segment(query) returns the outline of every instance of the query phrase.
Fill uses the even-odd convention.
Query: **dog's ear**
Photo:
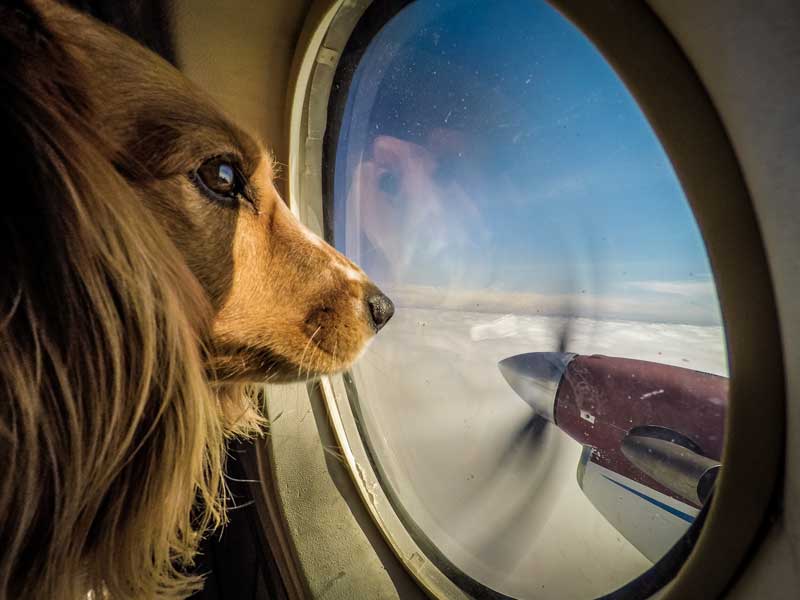
[[[61,200],[68,193],[67,182],[57,165],[61,161],[58,155],[69,151],[62,135],[68,124],[89,119],[89,103],[85,92],[80,65],[65,52],[33,6],[23,0],[4,0],[0,6],[0,129],[0,154],[3,158],[4,181],[0,187],[0,260],[9,282],[24,284],[26,278],[35,276],[45,281],[56,275],[48,272],[49,258],[63,255],[66,249],[59,246],[60,232],[51,230],[59,222],[52,216],[64,206]],[[15,285],[4,285],[0,291],[0,314],[5,314],[16,297]]]
[[[31,43],[35,42],[41,36],[47,37],[47,31],[40,13],[26,0],[0,0],[0,23],[3,29],[17,36],[23,46],[26,40]],[[3,57],[8,58],[14,55],[2,54]]]
[[[2,211],[13,213],[37,213],[44,207],[31,205],[38,199],[44,204],[50,184],[48,170],[40,155],[40,142],[46,140],[48,128],[58,129],[57,120],[88,119],[89,103],[81,67],[63,48],[45,23],[40,13],[29,3],[22,0],[4,0],[0,5],[0,120],[3,133],[0,149],[5,162],[4,171],[15,175],[4,179]]]
[[[56,149],[50,142],[58,138],[66,120],[86,118],[87,101],[75,79],[80,77],[78,65],[72,64],[66,54],[58,50],[55,40],[37,11],[26,2],[4,0],[0,6],[0,129],[0,154],[3,158],[5,174],[0,192],[0,260],[9,283],[18,282],[22,286],[25,278],[35,276],[47,278],[48,256],[57,256],[65,249],[57,247],[59,236],[50,229],[55,222],[47,216],[59,207],[59,200],[65,192],[63,179],[59,176],[51,160]],[[4,285],[0,291],[0,314],[8,315],[17,295],[14,285]]]

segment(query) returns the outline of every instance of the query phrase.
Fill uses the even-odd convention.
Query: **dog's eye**
[[[232,159],[224,157],[215,157],[204,162],[193,174],[191,178],[200,191],[213,200],[226,205],[235,205],[240,198],[245,198],[245,181]]]

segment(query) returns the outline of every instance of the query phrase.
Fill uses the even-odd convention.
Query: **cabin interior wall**
[[[800,364],[800,261],[796,250],[800,232],[796,200],[800,195],[800,144],[800,104],[795,101],[800,87],[800,7],[795,0],[775,0],[769,3],[746,0],[696,3],[690,0],[648,0],[689,57],[717,107],[740,160],[760,222],[776,290],[787,367]],[[235,120],[272,147],[279,161],[286,163],[288,154],[286,106],[293,56],[311,1],[176,0],[174,4],[175,49],[177,61],[187,76],[206,89]],[[730,594],[729,598],[784,598],[789,589],[800,589],[800,389],[800,370],[787,368],[787,457],[783,513],[774,523],[765,542]]]
[[[749,0],[735,0],[723,3],[664,0],[650,0],[650,4],[684,50],[707,89],[723,121],[741,165],[758,217],[776,293],[787,379],[786,458],[782,514],[776,516],[763,543],[733,589],[730,598],[785,598],[788,590],[800,589],[800,396],[800,305],[800,263],[797,246],[800,235],[800,214],[797,210],[797,199],[800,195],[800,174],[796,167],[800,162],[800,105],[796,100],[800,89],[800,5],[794,0],[776,0],[766,3]]]
[[[288,119],[286,107],[292,60],[312,0],[270,1],[227,0],[223,2],[208,0],[175,0],[173,4],[173,20],[176,60],[183,73],[208,92],[239,125],[255,135],[274,152],[278,161],[284,164],[288,161]],[[285,182],[279,179],[279,190],[285,193]]]

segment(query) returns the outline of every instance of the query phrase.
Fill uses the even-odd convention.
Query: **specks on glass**
[[[399,306],[393,321],[378,337],[353,373],[375,456],[394,487],[398,501],[441,552],[469,576],[499,591],[518,598],[594,597],[644,571],[650,565],[590,503],[574,477],[580,450],[551,426],[534,444],[529,411],[500,377],[496,361],[512,354],[553,350],[553,324],[563,317],[564,299],[577,311],[575,352],[619,355],[678,364],[688,356],[697,367],[716,372],[724,370],[724,344],[713,308],[713,280],[697,281],[695,273],[711,273],[689,210],[656,137],[612,69],[579,32],[541,0],[417,0],[388,22],[367,49],[349,90],[350,120],[336,154],[334,206],[335,243],[357,262]],[[602,404],[575,415],[581,424],[598,431],[604,417]],[[629,401],[661,403],[667,394],[656,384],[636,393]],[[473,509],[455,510],[471,497]],[[573,578],[576,563],[586,577]]]

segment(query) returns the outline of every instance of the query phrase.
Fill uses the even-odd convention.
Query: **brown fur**
[[[310,233],[292,215],[275,190],[272,158],[259,144],[235,126],[171,66],[121,34],[55,4],[0,2],[0,124],[13,159],[7,164],[0,227],[0,262],[4,280],[0,295],[0,519],[0,598],[82,598],[92,589],[97,597],[132,598],[183,597],[202,583],[186,573],[202,533],[224,520],[222,461],[226,436],[254,434],[262,426],[245,383],[264,381],[284,382],[342,370],[354,361],[374,333],[365,299],[378,291],[355,265]],[[206,159],[229,155],[247,181],[247,198],[233,207],[216,204],[200,191],[190,176]]]

